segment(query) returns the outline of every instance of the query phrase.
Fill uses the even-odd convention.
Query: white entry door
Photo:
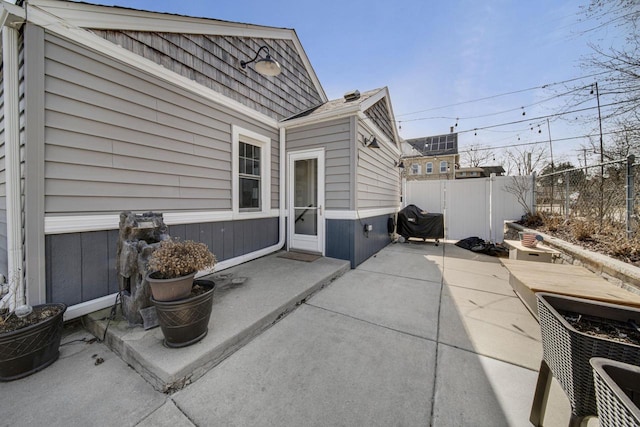
[[[318,149],[289,153],[288,158],[288,202],[289,206],[288,223],[288,231],[289,249],[307,251],[324,254],[324,232],[325,226],[323,208],[324,210],[324,149]]]

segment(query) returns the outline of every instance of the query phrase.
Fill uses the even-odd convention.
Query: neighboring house
[[[455,173],[455,179],[461,179],[476,178],[489,177],[493,172],[497,176],[503,176],[505,172],[504,168],[501,166],[481,166],[477,167],[462,167],[457,169]]]
[[[403,152],[404,176],[407,180],[430,180],[455,179],[457,175],[455,172],[459,165],[460,157],[458,153],[458,134],[453,132],[449,134],[418,138],[405,140]]]
[[[329,102],[294,30],[64,1],[33,0],[15,5],[1,1],[3,44],[2,119],[0,139],[0,273],[25,285],[28,303],[67,302],[69,319],[111,305],[118,290],[115,261],[120,211],[162,212],[171,235],[205,242],[217,256],[221,269],[285,248],[309,251],[350,261],[353,268],[390,242],[386,221],[400,208],[400,145],[388,90],[384,88]],[[283,68],[280,75],[270,77],[259,74],[254,64],[240,65],[267,51]]]

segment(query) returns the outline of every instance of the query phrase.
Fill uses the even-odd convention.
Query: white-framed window
[[[448,163],[447,161],[441,161],[440,164],[440,173],[447,173]]]
[[[411,165],[411,174],[414,175],[419,175],[421,172],[421,165],[419,164],[415,164],[415,163]]]
[[[245,216],[259,214],[269,214],[271,207],[270,181],[271,159],[271,139],[263,135],[232,125],[232,206],[234,214]]]
[[[427,162],[426,164],[425,173],[428,174],[432,174],[433,172],[433,163],[431,162]]]

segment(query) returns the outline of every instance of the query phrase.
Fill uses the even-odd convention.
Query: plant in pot
[[[199,271],[212,269],[217,261],[215,255],[211,253],[205,244],[188,240],[168,239],[159,243],[157,248],[150,256],[148,262],[149,273],[147,279],[150,285],[152,295],[151,300],[156,309],[157,317],[165,339],[165,345],[169,347],[183,347],[196,343],[206,336],[213,302],[213,294],[214,282],[206,280],[193,280],[195,275]]]
[[[25,304],[24,297],[19,296],[15,284],[4,286],[8,292],[0,302],[0,381],[10,381],[25,377],[46,368],[58,359],[63,326],[63,316],[67,306],[61,303],[51,303],[32,306]]]

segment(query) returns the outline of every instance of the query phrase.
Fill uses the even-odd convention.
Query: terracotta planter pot
[[[156,279],[151,276],[155,273],[152,272],[145,278],[150,285],[152,296],[157,301],[173,301],[182,299],[188,297],[191,291],[193,284],[193,280],[196,273],[171,279]]]
[[[34,306],[34,310],[48,306],[55,306],[60,309],[59,313],[39,323],[0,335],[0,381],[10,381],[25,377],[46,368],[58,359],[63,326],[63,315],[68,306],[61,304],[46,304]]]
[[[213,301],[214,282],[206,280],[197,280],[196,283],[204,287],[209,288],[205,293],[195,296],[175,301],[158,301],[152,297],[151,300],[155,307],[159,324],[165,338],[164,342],[167,347],[177,348],[187,346],[195,343],[203,339],[208,334],[208,326],[212,309]]]

